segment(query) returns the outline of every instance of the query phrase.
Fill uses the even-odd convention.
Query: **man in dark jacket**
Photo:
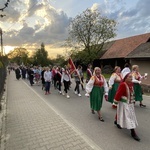
[[[34,83],[33,81],[34,77],[34,73],[33,68],[31,68],[28,70],[28,74],[31,87]]]

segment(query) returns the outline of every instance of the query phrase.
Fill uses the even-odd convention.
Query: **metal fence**
[[[1,69],[0,67],[0,105],[1,103],[1,101],[2,95],[4,91],[4,87],[6,76],[6,67],[2,67]],[[1,105],[0,106],[0,111],[1,109]]]

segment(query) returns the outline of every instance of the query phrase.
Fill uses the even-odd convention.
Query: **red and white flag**
[[[76,72],[76,68],[71,58],[69,58],[68,67],[69,65],[70,74],[74,73],[75,70]]]

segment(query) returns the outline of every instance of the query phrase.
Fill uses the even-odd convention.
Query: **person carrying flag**
[[[68,90],[69,90],[70,84],[71,83],[71,77],[69,73],[69,69],[68,66],[65,66],[65,68],[62,69],[61,83],[63,83],[64,84],[64,92],[62,93],[62,95],[65,95],[66,94],[66,96],[67,98],[70,98],[70,96],[68,95]],[[64,93],[65,92],[65,93]]]

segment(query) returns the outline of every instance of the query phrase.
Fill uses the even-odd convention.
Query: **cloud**
[[[43,41],[47,47],[50,48],[55,47],[55,49],[61,45],[68,36],[68,26],[73,18],[69,18],[66,13],[62,10],[60,8],[64,9],[67,5],[68,9],[66,11],[76,15],[79,10],[75,7],[71,8],[70,6],[75,6],[76,2],[72,0],[64,1],[63,5],[59,4],[58,10],[51,5],[52,3],[55,7],[59,1],[55,0],[55,2],[52,0],[10,0],[9,7],[5,9],[4,14],[6,14],[6,17],[3,17],[0,21],[0,26],[4,32],[3,36],[4,38],[4,45],[18,46],[22,46],[35,47],[40,46]],[[150,12],[149,5],[149,0],[133,0],[132,4],[128,4],[126,0],[100,0],[102,1],[95,0],[95,4],[90,1],[90,8],[88,4],[88,8],[92,10],[98,9],[103,16],[107,16],[108,18],[116,20],[118,22],[117,31],[117,38],[122,38],[131,36],[137,34],[142,34],[150,31],[150,18],[149,16]],[[83,0],[82,3],[76,5],[80,8],[80,12],[85,10],[81,10],[82,6],[86,7],[87,1]]]
[[[11,23],[11,22],[15,22],[19,20],[17,19],[20,18],[20,13],[18,9],[16,8],[18,8],[17,5],[20,4],[20,0],[17,1],[17,4],[15,0],[11,0],[13,1],[10,1],[8,7],[5,9],[4,14],[8,17],[4,17],[3,20],[3,21]]]
[[[123,36],[125,37],[139,34],[143,34],[149,32],[150,32],[150,23],[149,25],[150,19],[149,15],[150,11],[148,5],[147,7],[148,1],[149,0],[139,0],[137,4],[129,10],[127,10],[123,11],[121,16],[117,18],[119,22],[120,25],[118,27],[118,37],[122,38]]]
[[[67,28],[71,20],[63,11],[57,10],[50,5],[47,5],[47,3],[41,3],[34,5],[36,2],[40,2],[37,0],[30,0],[29,3],[21,3],[19,0],[18,5],[19,3],[23,6],[24,5],[29,8],[27,12],[23,18],[23,20],[20,20],[19,25],[22,27],[18,30],[15,26],[16,26],[16,24],[12,25],[12,28],[11,28],[5,32],[4,37],[6,45],[10,45],[15,46],[15,43],[18,47],[19,46],[27,44],[29,45],[32,44],[39,43],[39,45],[43,42],[46,44],[51,44],[59,42],[59,43],[64,41],[67,38],[68,32]],[[22,16],[20,15],[15,15],[19,18]],[[13,21],[16,21],[20,19],[13,19]],[[10,22],[10,18],[6,20]],[[15,4],[11,6],[17,5],[18,4]],[[15,14],[19,14],[19,10],[18,13]]]
[[[94,5],[90,8],[98,8],[103,16],[107,16],[108,18],[116,20],[118,22],[117,31],[117,38],[122,38],[145,33],[150,32],[150,16],[149,18],[150,11],[148,3],[149,3],[149,0],[140,0],[131,7],[125,3],[127,1],[123,0],[111,0],[113,1],[104,0],[104,2],[99,5],[97,4],[92,4]]]
[[[139,0],[136,7],[137,7],[137,11],[139,11],[140,15],[145,17],[149,17],[150,12],[149,5],[149,0]]]

